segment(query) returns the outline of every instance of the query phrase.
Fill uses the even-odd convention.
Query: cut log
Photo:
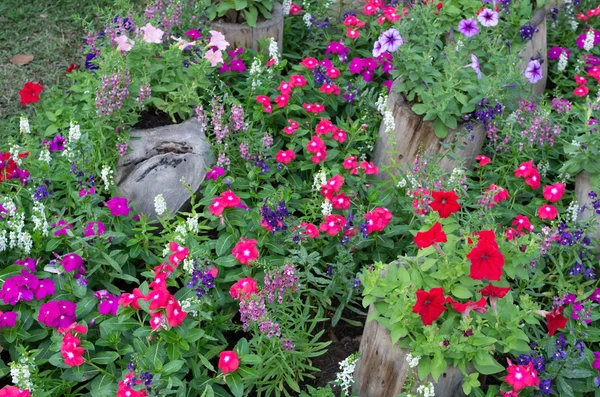
[[[232,45],[226,49],[231,50],[238,48],[250,48],[257,51],[259,50],[259,41],[265,39],[272,37],[277,41],[279,48],[281,54],[283,39],[283,23],[284,19],[282,6],[275,0],[272,12],[272,19],[262,21],[258,22],[254,28],[244,24],[238,24],[223,22],[219,22],[215,21],[211,22],[212,29],[224,33],[226,40]]]
[[[379,167],[383,167],[393,162],[402,168],[407,169],[411,167],[422,145],[424,155],[429,156],[448,152],[442,145],[450,145],[456,138],[460,130],[449,130],[447,137],[441,140],[436,136],[433,127],[433,121],[423,121],[422,117],[413,112],[410,104],[406,102],[402,94],[398,93],[395,88],[401,80],[395,80],[388,98],[388,106],[394,115],[395,129],[393,134],[387,133],[384,124],[381,125],[378,138],[376,142],[374,154],[374,162]],[[473,162],[476,156],[480,154],[486,135],[483,125],[479,124],[463,138],[458,139],[458,143],[454,152],[459,160],[455,160],[447,156],[441,160],[440,165],[443,171],[450,172],[462,161],[465,167],[469,168]]]
[[[533,93],[534,97],[538,98],[542,96],[545,90],[547,80],[548,70],[547,45],[547,20],[546,22],[547,7],[545,6],[535,11],[535,12],[529,24],[535,26],[538,30],[526,44],[519,54],[522,60],[519,66],[522,70],[526,69],[527,65],[532,58],[542,59],[541,63],[543,74],[543,78],[533,85]]]
[[[406,357],[411,351],[392,345],[390,332],[375,320],[366,323],[360,345],[360,358],[357,363],[354,375],[355,384],[353,389],[358,392],[358,397],[396,397],[403,392],[412,392],[403,388],[407,379],[412,372],[416,378],[416,368],[410,368],[406,359]],[[450,367],[441,375],[437,383],[430,376],[423,381],[412,385],[415,390],[419,384],[434,383],[435,397],[463,397],[462,384],[464,377],[458,368]],[[369,313],[374,309],[370,306]]]
[[[586,220],[590,218],[594,215],[595,211],[592,205],[592,200],[588,195],[589,191],[594,191],[600,195],[599,186],[592,186],[592,181],[588,172],[582,170],[576,177],[575,190],[575,194],[579,207],[585,206],[585,210],[579,213],[579,220]],[[595,224],[591,225],[586,236],[592,239],[596,238],[600,238],[600,224],[597,218]],[[596,249],[600,248],[596,245]]]
[[[131,150],[118,164],[116,179],[119,195],[137,203],[135,209],[148,214],[150,219],[155,219],[154,199],[157,194],[162,194],[167,206],[168,212],[172,214],[180,210],[185,210],[190,199],[189,191],[181,182],[182,176],[196,193],[206,176],[205,168],[214,164],[214,157],[210,149],[210,145],[200,124],[195,120],[189,120],[183,123],[150,129],[132,131],[129,146]]]

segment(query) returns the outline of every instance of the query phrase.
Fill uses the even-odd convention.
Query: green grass
[[[68,80],[66,70],[70,63],[83,64],[85,60],[83,52],[84,39],[89,28],[93,25],[99,27],[100,8],[112,6],[118,2],[107,0],[1,0],[0,5],[0,65],[0,125],[29,110],[20,106],[19,91],[27,81],[37,82],[45,86],[64,85]],[[23,66],[13,65],[9,59],[16,54],[32,54],[36,58],[30,63]]]

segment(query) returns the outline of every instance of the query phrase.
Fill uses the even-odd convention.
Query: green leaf
[[[444,358],[443,354],[436,354],[436,355],[433,359],[431,365],[431,374],[435,382],[438,382],[440,375],[446,370],[447,366],[447,364]]]
[[[433,127],[435,134],[438,138],[443,139],[447,136],[448,132],[448,128],[442,121],[439,117],[433,122]]]
[[[243,383],[241,379],[238,374],[234,373],[230,374],[226,374],[226,382],[232,394],[236,397],[242,397],[244,392],[244,388]]]
[[[241,358],[242,363],[252,365],[256,365],[261,363],[262,361],[261,357],[257,355],[251,354],[247,354],[249,355],[243,355]]]
[[[586,369],[580,368],[576,368],[572,369],[563,369],[560,373],[560,375],[564,377],[573,379],[584,378],[593,378],[596,374],[596,373]]]
[[[179,371],[185,363],[185,361],[181,360],[174,360],[176,361],[171,361],[164,365],[161,372],[166,375]]]
[[[473,363],[477,371],[484,375],[489,375],[497,373],[503,371],[504,367],[497,362],[487,351],[480,351],[475,357]]]
[[[97,354],[92,358],[92,362],[102,365],[106,365],[115,361],[119,358],[119,354],[117,352],[111,351],[105,351]]]
[[[422,115],[426,113],[429,109],[429,108],[427,105],[423,104],[414,104],[412,108],[413,112],[414,112],[418,115]]]
[[[234,236],[231,234],[227,232],[222,234],[219,238],[216,243],[216,252],[217,256],[222,256],[230,251],[230,250],[234,243]]]
[[[235,0],[235,8],[238,12],[239,11],[247,7],[248,5],[248,1],[246,0]]]
[[[456,298],[463,299],[468,299],[472,297],[472,293],[465,287],[459,285],[455,285],[452,289],[451,292]]]
[[[244,10],[244,14],[246,18],[248,25],[252,27],[256,27],[258,12],[257,8],[254,6],[250,6],[248,9]]]

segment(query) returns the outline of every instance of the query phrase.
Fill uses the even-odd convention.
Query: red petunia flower
[[[558,329],[564,329],[567,323],[568,319],[563,315],[564,307],[555,308],[549,313],[545,315],[547,322],[548,332],[549,336],[553,336]]]
[[[439,191],[433,191],[432,193],[433,201],[429,205],[433,210],[438,212],[439,216],[442,218],[446,218],[450,216],[450,215],[459,211],[461,207],[457,200],[459,198],[453,190],[449,192]]]
[[[474,248],[467,255],[467,257],[471,262],[470,272],[469,277],[476,280],[488,279],[497,281],[500,280],[502,273],[502,269],[505,261],[504,256],[494,243],[487,240],[480,240]]]
[[[479,291],[483,297],[489,297],[490,305],[495,313],[497,313],[497,300],[505,297],[508,292],[510,291],[510,287],[499,287],[492,285],[494,284],[490,284]]]
[[[436,243],[447,242],[447,237],[442,228],[441,223],[437,222],[426,232],[418,232],[414,238],[414,241],[420,250],[426,248]]]
[[[26,82],[23,88],[19,91],[20,97],[20,104],[23,106],[31,103],[35,103],[39,101],[39,96],[43,89],[43,86],[32,82]]]
[[[81,65],[72,63],[66,68],[66,72],[68,73],[72,73],[74,70],[78,70],[80,66]]]
[[[447,300],[455,310],[459,313],[463,314],[463,316],[468,317],[471,311],[475,311],[479,313],[484,313],[488,311],[486,299],[482,297],[479,301],[475,302],[471,300],[465,303],[462,303],[452,300],[452,298],[448,297]]]
[[[446,300],[444,296],[442,288],[433,288],[429,291],[419,290],[416,291],[417,302],[413,307],[412,312],[420,315],[424,325],[431,325],[447,308],[445,305]]]

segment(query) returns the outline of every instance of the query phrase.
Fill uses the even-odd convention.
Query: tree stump
[[[280,54],[282,50],[283,34],[283,23],[284,19],[282,6],[275,0],[272,12],[273,17],[271,19],[258,22],[254,28],[247,25],[213,21],[211,23],[212,29],[220,32],[224,34],[226,39],[231,45],[227,50],[232,50],[238,48],[250,48],[257,51],[259,50],[259,41],[263,39],[273,38],[277,41]]]
[[[392,159],[401,167],[408,169],[413,163],[422,144],[426,156],[445,153],[448,151],[441,145],[449,145],[454,141],[459,130],[449,130],[448,135],[441,141],[435,134],[432,121],[423,121],[422,117],[413,112],[409,103],[407,103],[403,95],[399,93],[395,89],[401,80],[396,80],[393,85],[388,98],[388,106],[394,115],[395,129],[393,134],[388,134],[383,123],[380,128],[374,151],[374,162],[379,167],[391,164]],[[479,124],[475,126],[473,130],[460,140],[454,152],[467,168],[471,166],[476,156],[480,154],[486,135],[483,125]],[[439,164],[444,172],[450,172],[461,162],[445,156]]]
[[[583,171],[576,176],[575,190],[575,194],[579,207],[585,206],[585,210],[579,213],[579,220],[585,220],[590,218],[594,215],[595,211],[592,205],[592,200],[588,195],[589,191],[594,191],[600,196],[599,186],[592,186],[592,183],[589,172]],[[591,238],[600,238],[600,225],[597,220],[595,224],[589,230],[587,236]],[[596,249],[600,248],[596,244]]]
[[[533,36],[532,40],[529,40],[519,54],[522,60],[522,61],[519,65],[520,69],[525,70],[532,57],[544,60],[541,63],[543,74],[542,79],[533,85],[533,93],[534,97],[541,97],[545,90],[547,80],[548,70],[547,45],[547,25],[546,16],[548,8],[545,6],[537,10],[536,10],[529,24],[534,26],[539,30]]]
[[[409,368],[406,357],[411,351],[392,345],[390,332],[375,320],[366,323],[361,341],[359,350],[361,355],[356,365],[354,376],[355,383],[354,390],[358,392],[358,397],[397,397],[402,391],[408,376],[411,372],[416,372],[416,368]],[[441,375],[437,383],[430,376],[417,384],[424,384],[431,381],[434,385],[436,397],[461,397],[465,396],[462,390],[462,381],[464,377],[458,368],[450,367]],[[369,313],[373,310],[372,304]]]
[[[214,162],[214,157],[210,149],[210,145],[200,124],[194,120],[189,120],[184,123],[149,129],[132,131],[129,146],[132,150],[117,165],[116,181],[119,194],[134,202],[138,202],[135,209],[145,213],[152,219],[156,218],[154,199],[158,194],[163,194],[169,214],[185,209],[190,199],[189,191],[181,182],[182,176],[191,187],[194,193],[198,190],[206,175],[205,168],[211,166]]]

